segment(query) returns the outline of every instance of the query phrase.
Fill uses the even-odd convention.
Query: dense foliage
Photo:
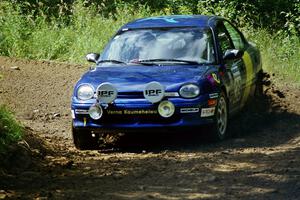
[[[132,6],[131,7],[138,11],[142,4],[148,7],[150,12],[157,12],[162,11],[168,14],[214,14],[223,16],[228,18],[243,26],[250,25],[256,28],[260,28],[263,27],[273,31],[280,30],[282,29],[289,32],[299,34],[300,26],[300,0],[260,0],[256,1],[248,0],[203,0],[199,1],[191,0],[129,0],[83,0],[83,5],[87,7],[91,5],[96,7],[98,12],[105,16],[115,15],[119,7],[126,5]],[[33,10],[36,15],[38,9],[43,10],[46,15],[58,17],[60,15],[64,14],[68,15],[72,14],[72,8],[77,1],[75,0],[14,0],[15,4],[21,8],[22,13],[31,14]]]

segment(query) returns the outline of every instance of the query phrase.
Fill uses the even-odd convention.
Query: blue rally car
[[[100,140],[101,134],[106,133],[120,131],[165,130],[184,128],[194,128],[205,125],[210,127],[208,134],[215,140],[223,140],[227,135],[227,126],[229,117],[241,109],[250,97],[254,94],[258,84],[259,77],[262,71],[260,52],[253,44],[248,42],[240,31],[227,20],[218,16],[188,15],[179,15],[144,18],[136,20],[121,27],[108,44],[101,55],[95,53],[87,54],[86,59],[97,64],[84,74],[75,86],[71,105],[73,121],[72,126],[75,146],[80,149],[94,148]]]

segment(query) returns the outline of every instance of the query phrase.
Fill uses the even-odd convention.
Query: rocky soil
[[[5,156],[0,157],[0,199],[175,199],[300,199],[300,89],[289,85],[280,84],[280,87],[272,82],[281,78],[276,75],[266,76],[263,97],[256,99],[240,114],[231,120],[230,131],[234,136],[226,141],[218,143],[208,143],[198,130],[173,134],[153,133],[149,134],[128,135],[121,139],[120,144],[98,151],[78,151],[73,146],[70,128],[71,121],[70,110],[70,102],[73,86],[82,73],[87,70],[87,66],[76,65],[43,61],[34,61],[0,57],[0,104],[6,104],[13,111],[26,129],[25,139],[18,144],[11,147],[9,153]]]

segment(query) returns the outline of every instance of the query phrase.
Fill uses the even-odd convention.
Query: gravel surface
[[[285,84],[273,85],[273,79],[280,79],[274,75],[265,77],[264,96],[255,100],[244,109],[242,113],[231,119],[229,130],[233,134],[232,138],[220,143],[209,143],[201,135],[205,135],[205,130],[189,130],[180,133],[168,134],[162,133],[127,135],[117,144],[98,151],[79,151],[75,149],[72,142],[71,131],[70,100],[74,84],[83,72],[87,70],[88,66],[42,61],[35,61],[0,57],[0,104],[5,104],[14,111],[17,117],[27,129],[25,139],[15,146],[11,147],[9,156],[1,159],[0,170],[0,199],[185,199],[300,199],[300,89]]]

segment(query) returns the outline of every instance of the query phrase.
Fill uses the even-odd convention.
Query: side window
[[[234,48],[231,41],[227,31],[223,23],[219,23],[217,26],[216,31],[217,31],[217,35],[220,47],[223,54],[224,54],[227,49],[234,49]]]
[[[224,24],[227,30],[228,31],[233,43],[235,47],[235,48],[240,50],[244,49],[244,47],[245,45],[241,35],[240,34],[231,24],[226,21],[224,21]]]

